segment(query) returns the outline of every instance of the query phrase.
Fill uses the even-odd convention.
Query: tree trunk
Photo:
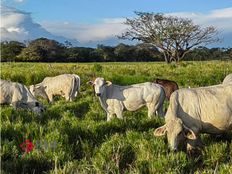
[[[169,54],[166,54],[164,51],[163,55],[164,53],[165,62],[169,64],[170,62],[171,64],[171,58]]]

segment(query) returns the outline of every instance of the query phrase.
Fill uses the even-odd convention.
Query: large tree
[[[64,45],[54,40],[52,40],[45,38],[39,38],[30,42],[27,47],[23,49],[21,53],[18,57],[18,59],[25,61],[61,61],[66,57],[65,53],[65,49],[66,49]]]
[[[16,61],[16,56],[20,54],[22,50],[22,49],[26,47],[25,44],[21,43],[22,42],[12,41],[4,41],[0,43],[1,51],[1,61]]]
[[[135,12],[137,17],[130,19],[126,18],[125,24],[129,26],[129,27],[119,38],[132,40],[136,39],[145,43],[151,44],[157,47],[164,55],[165,61],[169,63],[172,61],[178,61],[182,60],[189,51],[193,48],[200,45],[207,44],[220,40],[214,36],[218,35],[215,27],[209,26],[204,28],[198,25],[194,24],[192,20],[190,19],[164,15],[165,14],[155,13]]]

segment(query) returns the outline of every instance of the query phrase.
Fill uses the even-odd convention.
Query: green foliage
[[[1,62],[10,61],[15,61],[17,60],[16,56],[20,54],[22,50],[22,49],[26,47],[25,44],[15,41],[5,41],[0,43],[1,57]]]
[[[113,46],[98,45],[97,48],[81,47],[73,47],[67,40],[64,45],[56,41],[45,38],[40,38],[30,41],[27,46],[23,43],[15,41],[6,42],[8,41],[1,42],[1,62],[8,62],[12,61],[23,62],[142,62],[159,61],[163,61],[164,57],[163,53],[158,50],[154,45],[144,43],[140,43],[136,45],[127,45],[121,43],[113,47]],[[212,60],[232,60],[232,48],[208,48],[200,46],[189,51],[188,55],[185,58],[185,60],[193,61]]]
[[[155,46],[161,50],[164,56],[165,62],[169,63],[173,61],[178,62],[183,59],[188,52],[193,48],[200,45],[204,44],[208,44],[219,41],[219,39],[214,37],[217,35],[217,31],[214,26],[202,27],[198,25],[193,23],[193,20],[185,18],[174,16],[168,16],[160,13],[138,12],[134,12],[137,16],[131,19],[127,18],[124,23],[128,26],[127,30],[119,36],[119,38],[132,40],[136,39],[145,43],[150,44]]]
[[[65,47],[61,44],[58,42],[54,40],[50,40],[45,38],[41,38],[31,41],[27,47],[23,49],[20,55],[18,55],[18,59],[22,60],[23,61],[43,61],[47,62],[52,61],[60,61],[60,57],[61,58],[65,57]]]
[[[154,138],[153,133],[154,129],[164,124],[164,119],[155,117],[151,119],[147,119],[147,109],[143,108],[135,112],[124,111],[124,119],[120,120],[116,118],[109,122],[106,122],[106,115],[99,103],[98,99],[94,96],[92,87],[85,83],[93,78],[93,74],[104,77],[116,84],[125,85],[148,81],[152,81],[156,78],[163,78],[176,81],[180,87],[193,87],[213,85],[221,83],[225,75],[232,72],[232,62],[212,61],[214,62],[183,62],[178,64],[152,63],[103,63],[73,64],[54,63],[50,64],[42,63],[2,63],[1,79],[5,79],[20,82],[26,85],[36,84],[42,81],[45,76],[53,76],[64,73],[73,73],[78,74],[81,78],[81,91],[77,98],[72,102],[67,102],[62,98],[57,98],[52,105],[40,97],[39,100],[46,106],[46,111],[42,116],[38,116],[32,112],[20,109],[15,110],[9,106],[1,106],[1,149],[2,173],[95,173],[140,173],[144,174],[153,173],[212,173],[216,171],[219,173],[232,173],[232,144],[231,142],[232,136],[231,132],[221,137],[217,137],[209,135],[202,135],[202,139],[206,146],[198,154],[190,155],[184,152],[173,153],[169,151],[165,138]],[[29,140],[36,144],[38,140],[40,143],[30,153],[26,153],[19,147],[25,140]],[[164,107],[168,108],[168,102],[166,102]]]

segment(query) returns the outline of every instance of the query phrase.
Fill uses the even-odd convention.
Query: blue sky
[[[13,6],[19,9],[29,12],[33,13],[33,18],[38,21],[49,20],[57,20],[70,21],[80,23],[96,22],[100,19],[105,18],[118,18],[125,17],[134,16],[134,11],[157,12],[167,13],[174,12],[201,12],[203,13],[211,10],[232,7],[232,0],[14,0],[5,1],[9,6]]]
[[[126,17],[134,17],[134,11],[155,12],[160,12],[178,16],[192,18],[197,23],[204,25],[216,25],[220,30],[221,34],[227,38],[220,46],[232,46],[232,41],[229,41],[228,37],[232,32],[232,0],[149,0],[3,0],[1,11],[3,22],[2,27],[6,32],[14,37],[9,36],[6,38],[17,38],[15,32],[21,32],[30,39],[36,36],[43,35],[48,36],[52,35],[70,39],[74,39],[87,46],[93,46],[97,43],[115,44],[121,41],[116,41],[115,36],[126,28],[121,24]],[[21,20],[16,27],[12,21],[12,27],[8,22],[4,22],[4,18],[14,21]],[[15,18],[9,15],[9,11],[13,11]],[[37,32],[36,25],[37,23],[40,27]],[[26,13],[22,20],[22,12]],[[4,24],[7,23],[7,28]],[[1,35],[5,34],[3,31]],[[32,26],[30,30],[30,25]]]

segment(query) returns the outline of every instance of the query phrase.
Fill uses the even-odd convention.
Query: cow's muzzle
[[[101,93],[96,93],[96,96],[100,97],[101,95]]]

